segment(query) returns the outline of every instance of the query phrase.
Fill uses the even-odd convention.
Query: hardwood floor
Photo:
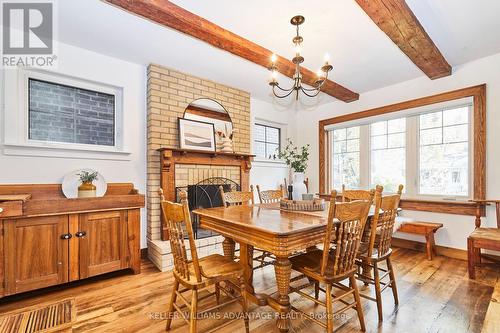
[[[396,249],[393,255],[393,262],[398,282],[400,305],[395,309],[391,292],[384,292],[384,321],[378,325],[376,303],[362,299],[368,332],[500,332],[500,310],[498,301],[500,297],[500,269],[484,268],[478,270],[476,281],[468,280],[466,262],[439,256],[432,261],[427,261],[425,254],[405,249]],[[51,288],[40,291],[5,298],[0,301],[0,315],[30,306],[73,298],[76,309],[76,318],[70,329],[61,332],[165,332],[165,309],[173,282],[172,273],[160,273],[149,261],[143,260],[141,274],[112,273],[105,276],[77,282],[64,287]],[[270,307],[252,308],[250,327],[252,333],[277,332]],[[205,332],[224,322],[228,324],[216,332],[229,333],[245,332],[242,319],[231,322],[226,317],[216,321],[213,317],[199,322],[199,332]],[[257,291],[273,292],[274,287],[274,273],[271,265],[255,272],[255,286]],[[350,310],[335,322],[337,332],[355,332],[360,329],[354,310]],[[324,332],[323,328],[307,320],[293,318],[291,332],[314,333]],[[321,313],[322,307],[313,307],[311,302],[299,300],[292,295],[292,302],[299,305],[302,309]],[[177,333],[187,332],[187,327],[181,319],[174,319],[172,332]],[[223,309],[225,314],[231,314],[231,310],[239,311],[239,304]],[[212,302],[211,298],[204,302]]]

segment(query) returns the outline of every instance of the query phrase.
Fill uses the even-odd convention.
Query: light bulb
[[[277,59],[277,58],[276,54],[273,53],[271,57],[272,64],[273,63],[275,63]]]
[[[324,59],[325,63],[329,63],[330,59],[330,56],[327,52],[324,57]]]

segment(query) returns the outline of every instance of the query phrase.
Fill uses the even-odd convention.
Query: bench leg
[[[435,248],[434,233],[432,232],[425,235],[426,241],[426,245],[427,259],[429,260],[433,260],[433,256],[435,253]]]
[[[467,241],[468,257],[468,267],[469,279],[475,279],[475,270],[476,262],[475,264],[476,255],[474,247],[474,242],[470,237]]]

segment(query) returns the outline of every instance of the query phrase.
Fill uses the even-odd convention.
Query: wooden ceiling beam
[[[173,29],[208,43],[213,46],[226,51],[262,66],[268,68],[270,64],[271,51],[215,24],[178,6],[167,0],[103,0],[108,3],[162,25]],[[321,90],[327,94],[345,102],[351,102],[359,99],[359,94],[352,91],[335,82],[328,80],[323,86]],[[277,60],[278,71],[284,75],[291,78],[295,70],[295,65],[289,60],[278,55]],[[303,82],[309,85],[314,85],[316,78],[316,73],[306,68],[302,68]]]
[[[412,62],[424,72],[430,79],[435,79],[451,75],[453,69],[446,60],[404,0],[355,0],[358,4],[382,31],[410,58]]]

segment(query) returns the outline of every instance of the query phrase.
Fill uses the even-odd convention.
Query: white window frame
[[[462,202],[472,198],[474,190],[474,181],[473,177],[474,171],[474,109],[472,98],[463,98],[463,99],[451,101],[403,111],[387,115],[371,117],[355,121],[351,121],[344,123],[340,123],[327,127],[328,134],[327,139],[331,148],[328,152],[329,165],[328,176],[328,185],[331,190],[333,183],[333,135],[330,134],[333,129],[347,128],[356,126],[360,126],[360,188],[369,188],[371,180],[371,157],[370,124],[380,121],[401,118],[406,118],[406,183],[403,198],[407,199],[441,201],[453,201]],[[420,170],[419,151],[420,145],[419,115],[429,113],[463,107],[466,106],[469,108],[468,139],[468,148],[469,152],[468,159],[468,193],[466,196],[434,195],[425,195],[419,193]]]
[[[19,68],[4,71],[4,144],[6,148],[3,152],[8,155],[20,155],[53,156],[84,157],[103,159],[127,159],[129,154],[124,144],[123,130],[124,126],[123,111],[123,88],[69,76],[63,74],[36,69]],[[29,79],[33,79],[109,94],[115,96],[115,111],[114,146],[72,143],[29,139]]]
[[[370,139],[366,137],[366,132],[363,128],[363,126],[359,126],[360,128],[358,141],[359,139],[359,167],[360,171],[359,180],[359,188],[362,188],[363,184],[366,184],[366,174],[362,171],[362,167],[364,164],[366,155],[360,153],[364,150],[362,147],[367,145]],[[331,181],[330,187],[333,187],[334,174],[333,155],[335,154],[334,149],[334,139],[333,135],[333,131],[331,131],[328,137],[329,143],[329,151],[328,153],[332,161],[329,166],[328,176]],[[358,127],[355,125],[353,126],[341,127],[335,128],[338,129],[349,128],[354,127]],[[342,141],[347,141],[347,137],[346,139]]]
[[[280,131],[280,149],[283,149],[286,144],[286,137],[287,125],[259,118],[255,118],[252,123],[252,127],[251,129],[252,133],[251,142],[251,148],[253,153],[253,149],[255,140],[254,135],[254,131],[255,125],[267,126],[268,127],[278,128]],[[285,165],[285,162],[277,156],[277,160],[265,158],[255,156],[253,161],[257,162],[274,163]]]
[[[473,183],[474,165],[473,161],[474,157],[474,139],[473,135],[474,131],[473,103],[468,103],[464,104],[458,104],[451,107],[440,108],[426,113],[431,113],[439,111],[443,111],[463,107],[469,107],[468,116],[468,191],[467,195],[463,196],[455,195],[456,196],[442,195],[437,195],[421,194],[418,192],[420,187],[420,150],[420,126],[417,115],[414,119],[416,126],[416,134],[415,136],[417,140],[415,148],[417,149],[415,156],[416,161],[412,161],[417,167],[414,184],[415,184],[415,190],[416,196],[420,199],[451,201],[466,201],[473,198]]]

